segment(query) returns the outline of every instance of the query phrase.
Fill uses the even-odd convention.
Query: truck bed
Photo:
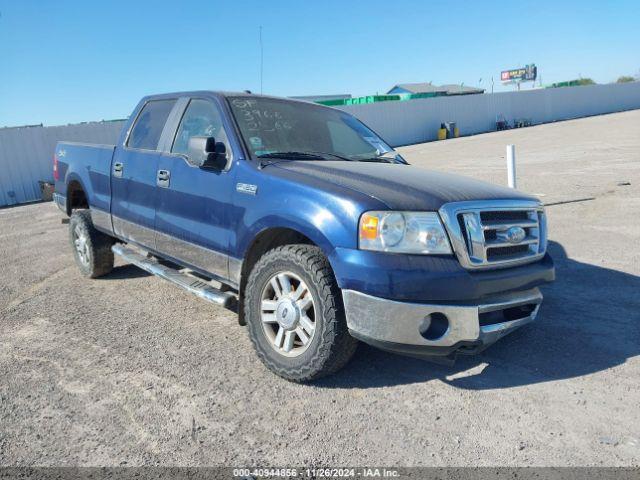
[[[56,201],[60,207],[62,202],[66,203],[67,185],[77,181],[88,198],[92,198],[92,206],[106,212],[110,211],[111,188],[110,177],[111,164],[116,145],[89,144],[72,142],[58,142],[55,153],[58,165],[58,174],[55,184]]]

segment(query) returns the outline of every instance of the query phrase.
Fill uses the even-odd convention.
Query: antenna
[[[263,51],[262,30],[262,26],[260,26],[259,29],[259,33],[260,55],[260,93],[263,94]]]

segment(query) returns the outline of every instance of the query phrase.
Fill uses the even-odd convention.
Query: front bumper
[[[372,296],[404,302],[436,304],[452,304],[471,301],[480,302],[485,298],[511,291],[525,291],[553,281],[555,277],[553,260],[548,254],[541,260],[524,265],[508,268],[480,270],[476,271],[463,268],[455,256],[421,255],[398,254],[337,247],[328,257],[341,289],[357,291]]]
[[[489,296],[478,302],[463,302],[455,304],[432,304],[401,302],[372,296],[352,290],[342,290],[348,328],[353,336],[376,347],[408,355],[445,356],[457,353],[470,354],[477,353],[519,327],[535,320],[542,300],[542,296],[538,288]]]

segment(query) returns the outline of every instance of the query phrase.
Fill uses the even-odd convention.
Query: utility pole
[[[259,33],[260,55],[260,94],[263,94],[263,51],[262,30],[262,26],[260,26],[259,29]]]

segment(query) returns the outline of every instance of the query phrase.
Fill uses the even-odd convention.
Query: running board
[[[116,244],[112,246],[112,251],[126,261],[152,274],[169,281],[195,295],[209,302],[229,308],[236,302],[236,298],[233,294],[220,291],[204,281],[183,273],[177,270],[161,264],[121,244]]]

